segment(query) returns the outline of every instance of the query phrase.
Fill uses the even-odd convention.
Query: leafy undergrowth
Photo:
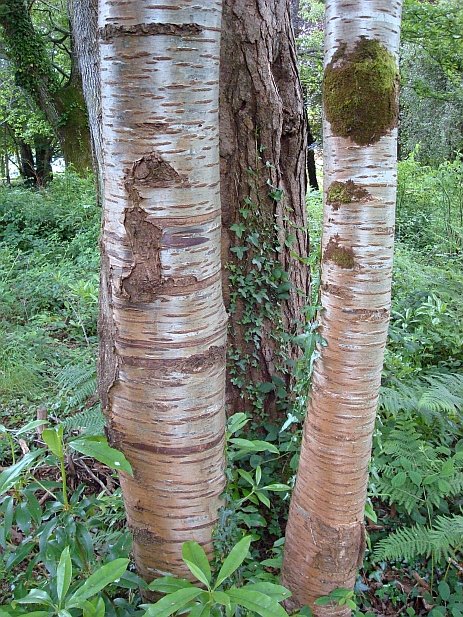
[[[215,537],[215,561],[210,564],[195,543],[186,543],[183,555],[194,576],[209,589],[201,591],[176,578],[159,579],[151,591],[166,594],[160,604],[143,605],[139,589],[145,587],[130,562],[131,538],[125,523],[116,470],[126,462],[105,443],[102,416],[97,403],[95,375],[99,209],[93,204],[93,182],[67,174],[56,179],[45,191],[0,188],[0,467],[0,604],[0,617],[32,614],[38,617],[164,615],[185,611],[194,616],[259,614],[263,617],[285,617],[281,604],[288,592],[278,585],[289,499],[297,467],[300,437],[311,368],[319,339],[315,325],[298,339],[303,354],[294,368],[295,384],[286,415],[277,426],[251,411],[230,417],[227,434],[228,486]],[[421,169],[413,159],[401,165],[401,205],[398,215],[400,234],[395,261],[393,309],[377,427],[374,438],[369,500],[366,511],[367,551],[354,594],[341,589],[319,602],[347,604],[356,615],[463,615],[462,575],[463,515],[463,344],[461,292],[463,281],[458,229],[453,229],[451,246],[442,235],[449,231],[440,218],[422,217],[425,196],[417,183],[425,178],[430,201],[439,199],[440,173],[452,174],[452,187],[461,183],[461,164],[443,170]],[[320,193],[309,195],[312,247],[319,245],[321,202]],[[415,244],[413,229],[420,229],[419,243]],[[314,298],[319,275],[314,271]],[[456,196],[450,207],[460,208]],[[316,247],[310,261],[316,265]]]

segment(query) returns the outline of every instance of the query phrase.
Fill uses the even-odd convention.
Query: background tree
[[[20,87],[15,84],[14,76],[10,61],[2,60],[0,67],[0,122],[2,129],[0,135],[0,149],[5,168],[1,176],[5,178],[7,169],[15,167],[22,177],[40,185],[44,184],[51,178],[51,161],[56,145],[53,133],[45,117],[32,100]]]
[[[101,116],[100,78],[97,29],[98,11],[98,0],[68,0],[67,7],[72,34],[72,39],[80,74],[82,78],[82,88],[88,114],[88,120],[92,142],[94,165],[98,178],[101,184],[104,176]],[[102,189],[100,185],[100,194]]]
[[[221,2],[201,1],[192,10],[190,2],[176,2],[176,10],[144,0],[133,5],[124,1],[104,0],[100,3],[101,86],[105,159],[105,192],[102,258],[107,280],[108,311],[101,337],[114,342],[113,355],[102,356],[99,368],[108,387],[103,399],[111,442],[123,451],[134,468],[134,477],[122,473],[121,480],[128,521],[134,537],[134,556],[140,573],[149,580],[164,572],[184,572],[180,546],[193,538],[212,551],[211,534],[215,525],[224,484],[225,380],[226,319],[221,289],[218,105]]]
[[[7,55],[14,67],[16,83],[29,95],[47,119],[58,140],[66,163],[72,164],[76,170],[83,172],[91,167],[91,153],[86,110],[82,92],[81,77],[73,52],[72,43],[66,23],[59,23],[61,14],[66,21],[64,6],[57,6],[56,14],[48,4],[44,6],[35,3],[30,6],[25,0],[1,0],[0,5],[0,20]],[[39,14],[39,28],[34,23],[32,13]],[[51,44],[52,50],[47,48]]]
[[[298,74],[289,0],[257,2],[226,0],[224,4],[221,62],[220,137],[222,209],[222,254],[224,263],[228,263],[224,278],[225,302],[230,315],[228,386],[228,407],[233,411],[252,408],[281,413],[288,403],[292,364],[298,352],[291,337],[302,330],[309,288],[307,260],[308,247],[305,196],[307,126]]]
[[[377,0],[366,5],[343,0],[326,1],[326,48],[324,79],[324,186],[325,195],[322,254],[320,331],[326,343],[314,368],[311,396],[304,431],[297,481],[292,497],[286,535],[282,582],[293,591],[293,605],[314,605],[314,600],[338,588],[353,588],[357,570],[364,553],[364,512],[371,447],[389,319],[396,187],[396,158],[398,103],[398,73],[397,64],[401,10],[401,1]],[[348,615],[349,607],[314,607],[317,615]]]
[[[402,82],[400,132],[399,137],[401,158],[405,158],[418,147],[417,159],[427,164],[437,165],[444,159],[451,159],[463,149],[463,124],[461,120],[463,111],[463,12],[460,3],[454,0],[440,0],[436,2],[419,2],[415,0],[407,0],[404,5],[404,13],[402,34],[401,63]]]

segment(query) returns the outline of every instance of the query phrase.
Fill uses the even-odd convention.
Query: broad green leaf
[[[227,430],[229,436],[233,434],[245,426],[249,421],[245,413],[240,412],[231,416],[228,421],[227,426]]]
[[[254,480],[249,472],[246,472],[248,471],[242,469],[238,469],[238,474],[248,483],[252,486],[254,486]]]
[[[186,588],[167,595],[154,604],[144,606],[147,606],[147,610],[143,617],[168,617],[174,613],[188,605],[191,601],[200,595],[203,591],[199,588]]]
[[[61,554],[56,574],[57,582],[57,592],[59,607],[61,608],[63,604],[63,601],[69,589],[72,577],[72,565],[69,547],[66,547]]]
[[[212,593],[212,597],[213,601],[224,606],[229,610],[231,610],[231,602],[229,597],[225,592],[219,591],[215,591]]]
[[[180,589],[188,588],[192,588],[195,586],[185,579],[182,579],[171,576],[166,576],[152,581],[147,588],[152,591],[155,591],[166,594],[171,593]]]
[[[257,497],[259,500],[260,501],[269,508],[270,508],[270,501],[268,497],[264,494],[259,491],[255,493]]]
[[[13,465],[7,468],[0,473],[0,495],[6,492],[13,487],[15,483],[21,476],[22,472],[29,468],[38,456],[44,452],[43,448],[29,453],[28,453],[21,459]]]
[[[106,609],[104,601],[102,597],[98,597],[91,601],[85,601],[83,609],[83,617],[104,617]]]
[[[27,617],[50,617],[50,616],[55,614],[55,612],[53,611],[47,610],[49,611],[28,611],[27,613]],[[4,613],[0,610],[0,617],[11,617],[8,613]]]
[[[278,448],[273,444],[260,440],[255,440],[251,441],[246,439],[237,438],[233,438],[228,441],[234,445],[240,448],[254,452],[267,451],[277,454],[279,454]]]
[[[125,457],[123,453],[109,446],[105,437],[83,437],[69,442],[69,446],[80,453],[93,458],[113,469],[117,471],[123,471],[133,476],[133,472],[130,464]]]
[[[232,549],[230,553],[226,558],[223,563],[218,574],[214,589],[218,588],[222,582],[238,569],[245,559],[248,554],[250,545],[252,541],[252,536],[246,536],[239,541]]]
[[[256,467],[255,478],[256,485],[259,485],[262,478],[262,470],[260,465]]]
[[[64,454],[63,449],[63,426],[61,425],[56,428],[52,428],[44,429],[42,433],[42,438],[52,453],[59,458],[62,458]]]
[[[209,562],[206,554],[203,548],[195,541],[184,542],[182,549],[182,555],[183,559],[189,568],[196,577],[207,586],[209,586],[211,579],[211,571]]]
[[[68,611],[64,609],[60,609],[58,612],[58,617],[73,617],[71,613]]]
[[[207,578],[200,568],[197,566],[192,562],[184,558],[183,560],[184,562],[198,581],[202,583],[207,587],[209,588],[209,582]]]
[[[119,578],[118,586],[127,589],[135,589],[139,588],[144,589],[148,589],[148,584],[139,576],[133,572],[127,571]]]
[[[29,432],[33,430],[39,426],[48,424],[48,421],[44,420],[35,420],[28,423],[23,427],[14,432],[15,436],[17,437],[25,433]]]
[[[188,617],[209,617],[210,615],[210,606],[207,604],[196,604],[189,612]]]
[[[226,591],[233,603],[237,604],[247,609],[256,613],[262,617],[287,617],[287,613],[282,606],[272,598],[258,591],[248,590],[245,588],[235,589],[233,588]]]
[[[65,604],[66,608],[68,609],[82,606],[85,601],[98,593],[107,586],[115,581],[123,575],[130,560],[124,558],[120,558],[102,566],[85,581],[82,586],[78,588]]]
[[[274,599],[275,601],[280,602],[290,597],[291,597],[291,592],[283,586],[268,582],[259,582],[257,583],[247,584],[243,589],[254,591],[258,591]]]
[[[53,606],[52,600],[48,593],[42,590],[38,589],[32,589],[25,597],[15,601],[20,604],[44,604],[49,606]]]
[[[261,488],[264,490],[269,490],[275,492],[286,492],[291,491],[291,487],[285,484],[277,483],[272,483],[274,484],[267,485]]]

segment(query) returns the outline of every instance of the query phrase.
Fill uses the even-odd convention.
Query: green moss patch
[[[354,255],[352,248],[343,247],[339,245],[339,238],[337,235],[330,239],[324,252],[323,259],[325,261],[329,261],[345,269],[353,269],[355,264]]]
[[[395,57],[378,41],[362,37],[351,52],[346,52],[346,44],[341,45],[325,69],[323,89],[325,114],[334,135],[351,139],[359,145],[368,145],[376,142],[397,125],[398,111],[398,86],[399,78]]]
[[[351,180],[346,181],[348,182],[335,181],[328,186],[327,195],[327,202],[333,206],[333,209],[338,210],[341,205],[364,200],[371,197],[369,192],[363,187],[358,185]]]

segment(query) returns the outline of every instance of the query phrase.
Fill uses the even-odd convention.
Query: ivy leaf
[[[243,234],[246,229],[246,226],[242,223],[236,223],[230,226],[230,230],[234,232],[237,236],[240,240]]]
[[[247,247],[243,246],[235,246],[230,249],[230,251],[234,253],[240,260],[243,259],[244,255],[248,249]]]

